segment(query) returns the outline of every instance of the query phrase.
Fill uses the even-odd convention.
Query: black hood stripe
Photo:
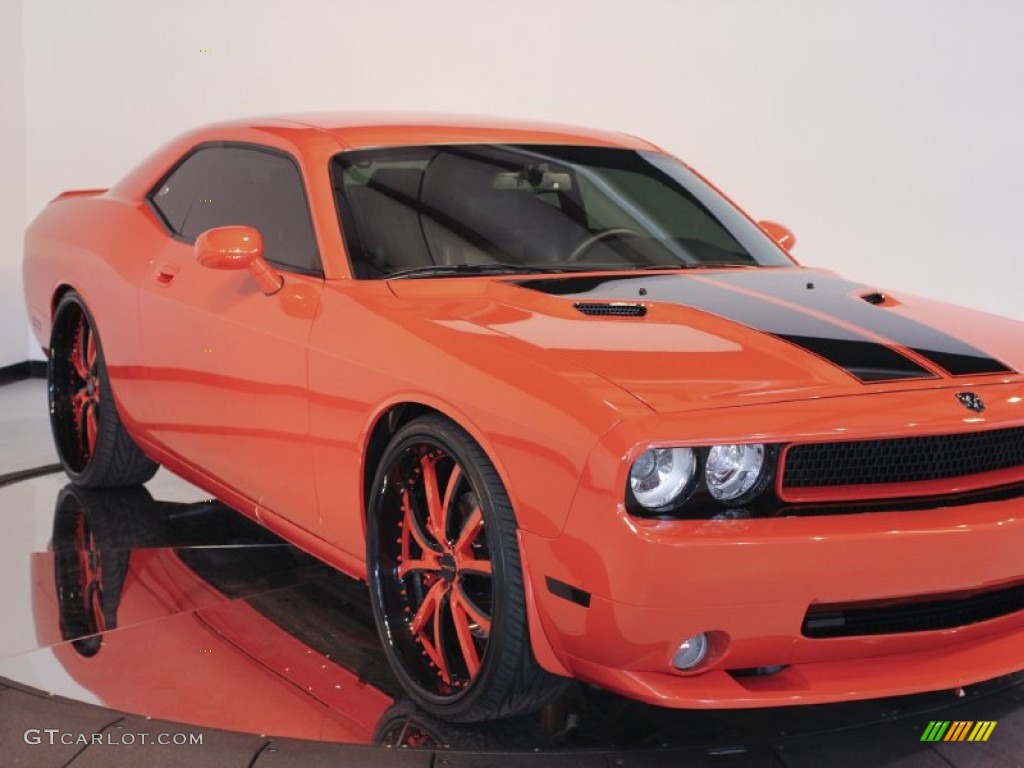
[[[919,322],[864,301],[859,295],[872,290],[866,286],[821,273],[802,273],[785,270],[760,269],[752,272],[701,275],[706,280],[751,291],[816,311],[874,334],[913,351],[952,376],[1009,373],[1012,369],[973,346]]]
[[[646,274],[609,277],[586,276],[509,281],[515,285],[575,300],[592,300],[643,301],[673,303],[707,312],[747,326],[793,344],[829,361],[863,382],[936,378],[935,374],[916,362],[874,338],[779,302],[763,299],[700,279],[691,279],[687,276]],[[804,277],[790,272],[797,280]]]

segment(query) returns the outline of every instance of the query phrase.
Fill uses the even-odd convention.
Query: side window
[[[173,231],[180,234],[186,218],[193,204],[199,199],[201,186],[218,156],[218,149],[207,148],[199,150],[188,157],[150,196],[152,203]]]
[[[185,239],[192,240],[208,229],[221,226],[248,225],[261,231],[266,259],[279,267],[304,272],[319,272],[321,268],[314,234],[300,175],[294,164],[283,156],[255,149],[228,146],[200,149],[185,161],[152,196],[153,202],[175,232]]]

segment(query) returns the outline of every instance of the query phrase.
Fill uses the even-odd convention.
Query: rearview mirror
[[[759,227],[777,244],[786,251],[790,253],[796,242],[795,234],[787,227],[779,223],[768,220],[763,220],[758,222]]]
[[[195,242],[194,249],[197,262],[207,268],[227,270],[247,269],[266,295],[271,295],[280,290],[283,284],[283,278],[263,259],[263,241],[259,231],[250,226],[226,226],[211,229],[201,233]]]
[[[494,178],[492,185],[495,190],[528,190],[536,193],[556,191],[567,192],[572,189],[572,176],[568,172],[552,170],[549,164],[543,163],[537,166],[529,165],[519,171],[513,172],[498,172]]]

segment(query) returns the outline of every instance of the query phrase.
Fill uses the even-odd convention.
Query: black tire
[[[52,542],[61,634],[81,656],[91,657],[100,651],[104,633],[117,628],[117,613],[131,556],[132,532],[146,526],[140,524],[138,510],[152,506],[154,502],[146,489],[141,487],[102,491],[83,490],[69,483],[58,495],[55,506]]]
[[[79,294],[71,290],[61,298],[55,313],[47,372],[51,427],[60,462],[74,485],[85,488],[122,487],[138,485],[150,480],[160,466],[146,457],[126,431],[120,419],[110,386],[100,339],[93,319]]]
[[[489,720],[535,711],[562,691],[566,681],[542,670],[535,660],[530,644],[515,515],[500,479],[485,453],[462,428],[442,416],[431,415],[413,420],[394,434],[379,464],[368,505],[367,538],[368,577],[375,620],[390,666],[412,699],[429,714],[455,723]]]

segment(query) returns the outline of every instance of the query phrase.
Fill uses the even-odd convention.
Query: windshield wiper
[[[640,271],[673,270],[679,270],[694,269],[698,267],[698,265],[683,263],[676,263],[678,264],[656,265],[646,265],[634,267]]]
[[[545,274],[575,271],[589,271],[569,266],[549,267],[542,267],[494,262],[477,264],[442,264],[424,265],[400,270],[387,275],[386,279],[398,279],[412,277],[422,277],[456,275],[467,275],[465,276],[510,273],[526,273]]]
[[[712,269],[747,269],[756,268],[760,265],[752,264],[726,263],[707,262],[705,263],[684,263],[665,265],[649,265],[637,268],[644,271],[669,270]]]

